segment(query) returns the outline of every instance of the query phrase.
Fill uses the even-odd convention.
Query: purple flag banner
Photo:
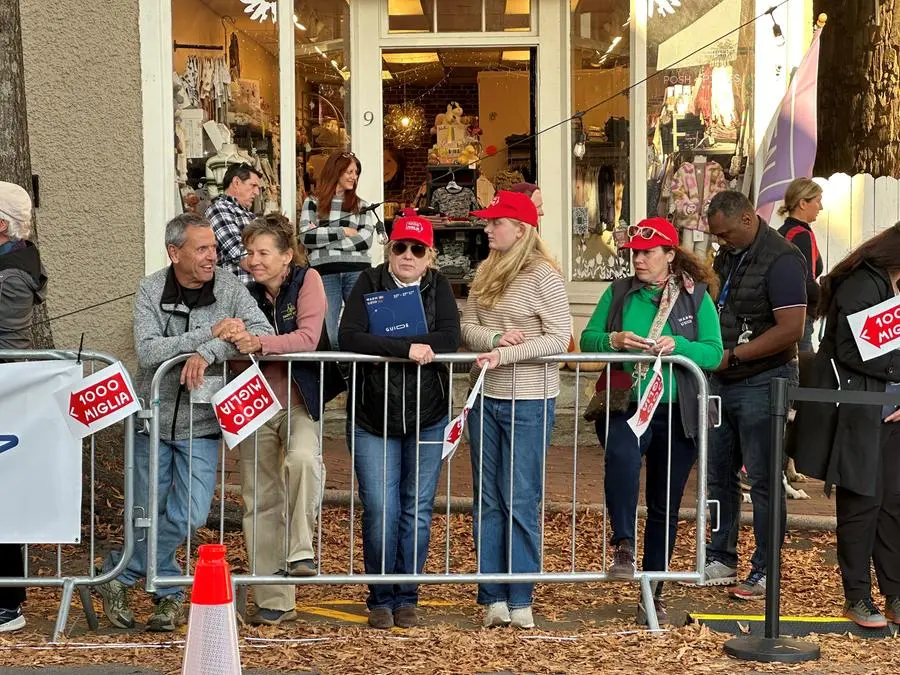
[[[816,31],[811,44],[793,78],[780,106],[769,141],[762,169],[762,175],[757,202],[758,212],[765,220],[770,217],[776,203],[783,200],[786,188],[794,178],[812,176],[817,146],[817,89],[820,29]]]

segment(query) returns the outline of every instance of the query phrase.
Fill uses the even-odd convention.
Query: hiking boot
[[[873,629],[884,628],[887,626],[887,620],[879,611],[871,598],[867,598],[854,601],[847,600],[844,605],[843,616],[849,619],[861,627]]]
[[[316,576],[318,573],[316,562],[314,559],[302,559],[304,560],[292,561],[289,564],[289,568],[288,575],[292,577],[309,577]]]
[[[128,600],[128,586],[117,580],[116,578],[106,583],[95,586],[95,590],[101,595],[104,614],[115,627],[125,629],[134,628],[134,616]]]
[[[483,626],[487,628],[505,626],[510,624],[511,620],[510,612],[506,601],[500,601],[489,604],[485,611],[483,622]]]
[[[889,622],[900,625],[900,596],[888,596],[886,599],[886,606],[884,615]]]
[[[287,621],[292,621],[296,619],[297,615],[295,610],[282,610],[262,608],[258,608],[256,612],[248,618],[249,625],[268,625],[275,626]]]
[[[26,625],[26,621],[20,606],[13,609],[0,608],[0,633],[17,631],[21,629]]]
[[[633,547],[630,541],[623,540],[617,543],[613,563],[608,572],[609,579],[624,580],[633,580],[636,572]]]
[[[753,571],[746,580],[727,590],[731,597],[742,600],[751,600],[764,599],[766,594],[766,574],[760,571]]]
[[[732,585],[737,583],[737,570],[718,561],[714,560],[709,560],[704,569],[704,577],[701,586],[725,586]],[[679,585],[692,587],[697,585],[690,582],[679,582]]]
[[[390,608],[382,607],[370,610],[368,621],[368,625],[377,629],[388,630],[394,627],[394,619],[393,614]]]
[[[413,605],[409,606],[406,606],[395,609],[393,613],[393,619],[394,625],[403,628],[412,628],[419,625],[419,617],[417,607]]]
[[[148,620],[146,630],[152,632],[173,632],[179,624],[184,622],[184,599],[180,594],[176,594],[160,599],[153,614]]]
[[[660,597],[655,597],[654,602],[658,622],[661,626],[669,623],[669,619],[665,600]],[[639,625],[648,625],[647,614],[643,601],[641,600],[638,604],[636,619],[636,623]]]
[[[510,609],[510,622],[513,627],[523,629],[531,629],[535,627],[531,605],[526,607]]]

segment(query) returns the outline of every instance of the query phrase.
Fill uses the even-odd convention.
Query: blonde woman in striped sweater
[[[538,511],[543,490],[544,462],[553,424],[559,385],[558,367],[538,364],[515,364],[542,356],[566,353],[573,325],[561,270],[537,232],[538,211],[526,194],[500,191],[488,208],[473,214],[485,218],[490,254],[478,269],[461,321],[462,339],[469,349],[481,353],[470,376],[473,382],[482,365],[488,367],[483,394],[469,416],[474,497],[473,528],[479,567],[481,573],[536,572],[540,569],[541,525]],[[534,584],[480,583],[477,602],[485,607],[484,626],[509,625],[524,628],[533,628],[532,604]]]

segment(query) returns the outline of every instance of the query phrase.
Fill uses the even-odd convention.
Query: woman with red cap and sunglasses
[[[435,354],[456,352],[461,341],[457,306],[449,281],[432,267],[435,257],[431,222],[412,213],[395,220],[385,263],[362,272],[346,303],[340,324],[339,339],[341,350],[379,356],[409,359],[414,363],[360,364],[355,375],[355,389],[348,398],[348,445],[354,453],[354,465],[363,507],[363,549],[366,574],[421,574],[428,551],[433,501],[441,469],[443,430],[448,421],[450,382],[446,365],[433,362]],[[365,302],[366,294],[418,286],[429,332],[413,337],[390,337],[372,334]],[[374,628],[410,627],[418,624],[417,605],[417,584],[371,584],[367,604],[370,611],[368,622]],[[350,426],[351,413],[355,408],[355,426]]]
[[[646,431],[638,439],[626,421],[635,414],[639,399],[650,380],[648,364],[625,364],[620,367],[630,376],[631,396],[617,397],[622,403],[618,411],[610,403],[608,430],[603,417],[596,422],[597,435],[605,449],[605,491],[616,554],[608,576],[618,579],[633,579],[635,574],[635,523],[642,457],[647,458],[646,499],[648,514],[644,537],[643,571],[664,570],[673,550],[676,537],[678,512],[687,480],[696,459],[696,439],[699,426],[696,381],[686,370],[674,368],[674,377],[665,375],[663,402],[657,409]],[[634,276],[616,281],[605,291],[580,339],[582,352],[630,351],[639,353],[686,356],[704,370],[714,370],[722,360],[723,348],[717,312],[710,294],[717,293],[717,276],[693,254],[678,248],[679,238],[674,225],[662,218],[649,218],[629,228],[627,248],[633,249]],[[656,604],[659,622],[667,621],[665,605],[661,598],[662,584],[656,585]],[[638,603],[638,622],[646,623],[645,607]],[[605,386],[606,377],[601,377],[600,384]]]
[[[483,366],[489,367],[482,394],[471,411],[469,432],[473,478],[473,531],[480,573],[539,572],[541,562],[541,526],[539,510],[543,489],[544,459],[550,439],[559,389],[559,368],[518,362],[567,352],[573,325],[561,269],[538,234],[538,210],[527,194],[499,191],[488,208],[472,213],[488,220],[485,230],[491,252],[478,268],[462,317],[463,340],[471,350],[481,352],[469,378],[473,382]],[[534,583],[481,583],[476,601],[486,607],[483,623],[486,627],[508,625],[523,628],[534,628],[532,609]]]

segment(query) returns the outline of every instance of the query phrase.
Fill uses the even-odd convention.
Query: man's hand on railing
[[[181,373],[180,380],[181,384],[187,387],[188,390],[194,390],[202,385],[204,381],[204,373],[209,364],[200,354],[193,354],[185,363]]]

